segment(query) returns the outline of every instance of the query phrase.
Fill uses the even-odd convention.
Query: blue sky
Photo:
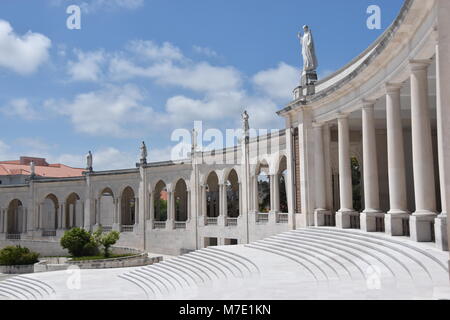
[[[21,155],[46,157],[51,161],[84,167],[84,156],[88,150],[93,150],[95,170],[133,167],[138,158],[140,141],[145,140],[149,148],[149,162],[170,159],[171,148],[177,143],[171,141],[171,133],[178,128],[191,129],[195,120],[203,120],[203,128],[240,128],[240,115],[244,107],[249,111],[251,127],[268,129],[283,128],[284,122],[274,113],[290,101],[292,89],[297,85],[302,63],[297,33],[305,23],[313,30],[319,62],[319,78],[340,68],[360,53],[386,29],[398,14],[404,0],[320,0],[316,1],[292,0],[43,0],[29,1],[1,0],[0,8],[0,160],[16,159]],[[81,30],[68,30],[66,8],[74,3],[82,8]],[[366,25],[367,7],[375,4],[381,8],[382,30],[369,30]]]

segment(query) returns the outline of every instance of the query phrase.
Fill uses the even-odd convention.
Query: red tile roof
[[[0,176],[11,175],[30,175],[30,167],[29,163],[36,159],[35,163],[35,172],[37,176],[57,178],[71,177],[75,177],[82,176],[82,172],[86,169],[74,168],[70,167],[63,164],[47,164],[45,159],[25,157],[21,157],[21,160],[13,161],[0,161]]]

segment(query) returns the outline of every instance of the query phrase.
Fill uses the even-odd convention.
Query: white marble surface
[[[43,292],[38,296],[39,287],[31,294],[31,289],[20,282],[7,284],[12,278],[0,283],[0,295],[4,284],[10,285],[8,290],[22,292],[21,299],[79,299],[83,300],[98,299],[213,299],[222,300],[235,299],[250,300],[255,299],[282,300],[300,299],[304,300],[323,299],[341,300],[390,299],[450,299],[450,282],[447,268],[448,258],[447,254],[436,249],[432,244],[416,243],[405,237],[389,237],[383,234],[370,234],[355,230],[340,230],[332,228],[312,228],[289,232],[248,245],[209,248],[181,257],[168,260],[156,267],[97,270],[79,270],[80,274],[63,271],[27,275],[19,280],[36,285],[46,285],[54,289],[50,294]],[[79,278],[79,288],[71,289]]]

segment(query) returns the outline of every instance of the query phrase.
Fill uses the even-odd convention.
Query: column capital
[[[389,82],[385,84],[385,89],[387,94],[390,94],[399,93],[402,87],[402,84],[400,83],[391,83]]]
[[[316,129],[320,129],[327,123],[325,122],[321,122],[315,121],[312,123],[312,127]]]
[[[410,70],[412,71],[412,72],[425,70],[427,69],[430,64],[431,66],[432,61],[431,59],[417,60],[413,60],[413,59],[409,61]]]
[[[362,109],[373,109],[377,100],[371,99],[362,99],[361,103],[362,105]]]
[[[336,119],[340,120],[344,119],[348,119],[349,115],[348,113],[338,112],[340,113],[337,113]]]

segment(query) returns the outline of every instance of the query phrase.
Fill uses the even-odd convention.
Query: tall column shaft
[[[322,124],[316,124],[313,126],[314,134],[314,153],[315,175],[315,210],[326,210],[327,206],[326,184],[325,173],[324,149],[323,138],[323,129]]]
[[[401,99],[400,95],[401,85],[386,85],[386,108],[387,130],[388,167],[389,194],[390,200],[390,211],[387,213],[394,215],[407,214],[407,200],[406,183],[405,162],[404,145],[403,128],[401,114]]]
[[[350,152],[350,140],[349,127],[348,116],[344,115],[338,118],[338,128],[339,142],[338,140],[339,148],[339,175],[340,197],[341,209],[338,211],[343,212],[354,212],[353,206],[352,183],[351,171]]]
[[[413,215],[435,215],[436,207],[433,154],[428,97],[428,86],[427,71],[428,63],[411,62],[411,96],[412,140],[413,160],[414,180],[416,207],[416,211]]]
[[[368,102],[364,104],[362,111],[363,144],[363,163],[364,187],[365,213],[379,212],[380,207],[379,190],[378,164],[377,160],[376,137],[374,111],[374,103]]]
[[[330,125],[327,123],[323,125],[323,135],[324,163],[326,191],[326,208],[333,211],[333,193],[332,178],[331,157],[331,153],[330,149],[331,143],[331,138]]]

